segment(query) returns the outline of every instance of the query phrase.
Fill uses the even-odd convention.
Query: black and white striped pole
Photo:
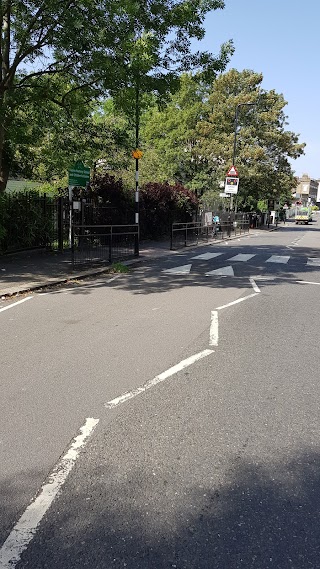
[[[131,153],[135,160],[135,224],[137,227],[137,232],[135,238],[135,245],[134,252],[135,256],[139,256],[139,160],[142,156],[142,151],[137,148]]]

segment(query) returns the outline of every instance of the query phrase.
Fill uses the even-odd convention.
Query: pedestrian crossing
[[[198,261],[207,261],[207,266],[203,271],[206,276],[234,276],[235,272],[235,267],[242,265],[246,263],[254,265],[255,261],[259,261],[259,265],[264,264],[267,266],[277,265],[290,266],[290,262],[302,264],[311,267],[320,267],[320,258],[302,257],[292,257],[289,255],[265,255],[263,259],[262,253],[254,254],[239,253],[230,257],[230,253],[222,252],[214,252],[208,251],[190,258],[188,263],[168,268],[162,270],[163,274],[174,275],[189,275],[193,270],[197,270],[204,264]],[[208,265],[213,262],[217,267],[212,268]]]

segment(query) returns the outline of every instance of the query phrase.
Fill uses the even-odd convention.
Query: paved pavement
[[[55,252],[50,252],[43,250],[37,250],[35,251],[26,251],[0,257],[0,297],[4,297],[23,293],[31,290],[35,290],[49,285],[56,284],[69,280],[101,273],[109,269],[110,265],[98,268],[82,269],[78,268],[74,269],[72,265],[71,253],[67,251],[63,253]],[[178,251],[170,251],[170,245],[169,240],[165,241],[145,241],[140,243],[140,258],[125,262],[131,264],[150,259],[154,259],[176,254]],[[276,228],[270,226],[270,230]]]
[[[0,297],[13,295],[40,288],[46,286],[63,282],[68,280],[101,273],[111,268],[109,263],[102,267],[82,268],[73,268],[72,264],[71,251],[66,251],[63,253],[46,251],[46,250],[23,251],[22,252],[0,257]],[[126,264],[137,263],[149,258],[156,258],[175,253],[169,249],[169,242],[145,242],[141,244],[139,258],[131,261],[127,261]]]

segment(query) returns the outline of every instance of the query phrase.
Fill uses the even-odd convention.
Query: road
[[[105,277],[27,297],[19,304],[0,304],[3,335],[1,360],[0,449],[0,568],[13,568],[171,568],[320,568],[319,491],[320,442],[319,377],[320,222],[305,227],[288,224],[273,232],[252,231],[249,237],[193,248],[138,267],[115,278]]]

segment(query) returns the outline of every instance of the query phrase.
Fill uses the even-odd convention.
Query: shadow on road
[[[93,568],[168,569],[237,569],[242,568],[315,569],[320,567],[320,530],[319,521],[320,499],[320,455],[311,448],[291,460],[280,460],[268,465],[253,461],[247,462],[239,456],[234,457],[226,469],[224,482],[219,482],[215,473],[216,463],[212,462],[213,485],[185,488],[180,486],[173,474],[175,468],[179,469],[178,456],[175,464],[171,464],[160,480],[146,472],[135,469],[114,473],[108,466],[108,457],[100,464],[96,464],[92,476],[75,485],[75,494],[65,493],[56,502],[29,548],[23,555],[19,569],[30,567],[37,569]],[[8,491],[6,486],[1,488],[1,493]]]

